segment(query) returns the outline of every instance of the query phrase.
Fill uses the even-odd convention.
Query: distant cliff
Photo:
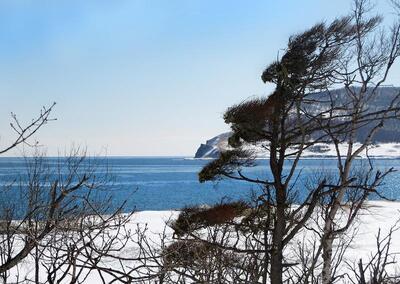
[[[228,147],[228,139],[231,134],[231,132],[226,132],[212,138],[213,139],[207,140],[205,144],[201,144],[195,154],[195,158],[218,158],[220,152],[224,150]]]
[[[400,157],[400,123],[395,120],[390,120],[386,122],[385,127],[376,133],[373,142],[374,146],[369,150],[368,154],[372,156],[381,157]],[[228,139],[232,132],[227,132],[216,136],[209,140],[205,144],[201,144],[195,154],[195,158],[218,158],[220,152],[226,150],[228,147]],[[381,87],[378,94],[370,104],[368,108],[376,110],[386,105],[394,96],[400,92],[400,87]],[[304,152],[304,157],[324,157],[335,156],[335,151],[332,145],[320,143],[311,147]],[[362,128],[357,133],[357,140],[360,141],[364,140],[367,132],[368,134],[368,128]],[[260,157],[267,157],[267,153],[254,146],[249,145],[248,147],[256,152],[256,155]],[[339,98],[344,89],[337,89],[332,92],[333,95],[337,95]],[[322,106],[316,106],[317,109]],[[318,93],[315,94],[317,97]]]

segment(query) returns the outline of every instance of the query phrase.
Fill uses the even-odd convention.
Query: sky
[[[52,115],[56,120],[43,127],[35,138],[50,156],[67,150],[74,145],[85,147],[92,153],[105,153],[112,156],[193,156],[200,143],[230,129],[222,120],[222,113],[231,105],[253,96],[266,96],[273,88],[262,83],[260,76],[264,68],[275,59],[285,46],[290,35],[304,30],[320,21],[329,21],[350,11],[351,0],[297,0],[264,1],[164,0],[69,1],[1,0],[0,8],[0,149],[7,145],[14,136],[9,126],[11,112],[16,113],[21,121],[27,123],[39,113],[41,107],[57,103]],[[384,15],[390,12],[385,0],[379,0],[376,10]],[[388,83],[400,84],[396,67]],[[6,154],[21,155],[21,148]]]

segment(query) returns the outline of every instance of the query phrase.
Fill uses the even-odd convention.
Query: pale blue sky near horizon
[[[9,126],[11,110],[26,122],[37,114],[42,106],[57,102],[52,115],[58,119],[44,127],[37,137],[50,156],[69,148],[72,144],[86,146],[91,153],[106,152],[110,155],[192,156],[200,143],[228,129],[222,118],[223,111],[231,105],[249,97],[268,95],[272,88],[263,84],[260,79],[263,68],[276,58],[280,49],[284,48],[290,35],[301,31],[320,21],[327,21],[350,12],[351,0],[256,1],[76,1],[54,1],[2,0],[0,4],[0,92],[2,100],[0,106],[0,149],[13,137]],[[387,2],[380,0],[376,10],[384,15],[390,11]],[[400,85],[397,65],[387,83]],[[20,155],[20,149],[9,155]]]

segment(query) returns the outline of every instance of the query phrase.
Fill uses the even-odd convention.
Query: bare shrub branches
[[[32,119],[30,123],[26,125],[22,125],[18,118],[16,114],[12,113],[11,114],[13,121],[10,125],[11,127],[17,135],[14,141],[9,145],[0,150],[0,155],[5,153],[16,147],[21,144],[33,145],[29,143],[29,139],[36,133],[37,133],[40,128],[49,122],[56,119],[49,117],[52,111],[56,104],[57,103],[53,103],[50,107],[43,107],[39,114],[37,118]]]

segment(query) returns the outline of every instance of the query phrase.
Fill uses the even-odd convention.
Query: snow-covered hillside
[[[212,138],[213,139],[207,140],[205,144],[201,144],[195,154],[195,158],[216,158],[218,157],[220,152],[228,148],[228,139],[231,134],[231,132],[226,132]]]
[[[373,138],[373,144],[368,151],[368,155],[375,157],[400,157],[400,125],[397,120],[390,119],[385,122],[384,127],[377,132]],[[201,144],[196,153],[194,158],[217,158],[220,152],[228,148],[228,139],[231,134],[229,131],[216,136],[209,140],[205,144]],[[400,91],[400,87],[380,87],[376,96],[368,102],[365,107],[372,111],[378,111],[384,109],[390,102]],[[336,152],[333,145],[325,144],[321,143],[306,150],[303,154],[304,157],[325,157],[336,156]],[[337,89],[330,92],[330,96],[334,96],[338,103],[346,104],[346,96],[344,96],[344,89]],[[371,128],[371,125],[359,128],[354,138],[358,141],[364,141],[368,132]],[[308,112],[318,114],[325,108],[330,106],[327,104],[320,103],[308,105]],[[249,145],[248,148],[255,151],[256,155],[262,158],[266,158],[269,154],[265,151],[259,150],[263,147],[256,147]],[[322,97],[326,96],[326,92],[320,92],[312,94],[310,96]],[[367,156],[365,152],[360,156]],[[317,139],[315,136],[310,139]]]
[[[231,132],[227,132],[219,135],[209,140],[204,144],[199,147],[195,155],[195,158],[217,158],[220,152],[228,149],[228,139]],[[400,143],[396,142],[397,143],[377,143],[369,147],[368,154],[370,157],[383,158],[400,158]],[[311,147],[304,151],[303,157],[307,158],[334,157],[337,155],[333,145],[324,143],[320,143]],[[268,158],[268,151],[262,149],[262,147],[253,146],[249,145],[247,148],[254,151],[258,158]],[[343,154],[347,145],[342,145],[341,151]],[[359,155],[362,157],[366,157],[367,153],[365,151]],[[361,145],[356,143],[355,146]]]

